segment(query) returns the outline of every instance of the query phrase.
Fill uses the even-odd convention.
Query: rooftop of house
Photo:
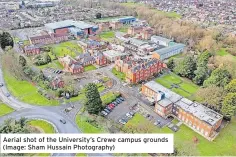
[[[64,20],[66,21],[62,21],[51,23],[45,24],[45,27],[52,29],[56,29],[70,27],[75,27],[83,30],[84,29],[91,28],[95,26],[90,24],[89,24],[82,21]]]
[[[147,44],[147,42],[137,39],[133,38],[129,38],[131,39],[129,40],[131,44],[133,44],[139,47],[145,44]]]
[[[182,48],[186,47],[184,46],[186,45],[179,43],[177,43],[171,46],[166,47],[161,49],[156,50],[155,53],[158,53],[159,55],[163,55],[172,51],[175,50]]]
[[[184,98],[181,96],[175,93],[170,90],[159,84],[154,81],[150,81],[145,84],[145,86],[151,89],[157,93],[164,93],[164,95],[163,99],[159,100],[157,103],[162,106],[165,107],[169,105],[171,103],[173,103],[185,111],[190,113],[199,119],[211,125],[213,125],[217,123],[223,116],[220,114],[208,108],[203,105],[196,102],[192,102],[191,100]]]

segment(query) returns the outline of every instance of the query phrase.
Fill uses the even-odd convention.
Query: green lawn
[[[107,32],[103,32],[99,35],[102,40],[108,41],[113,38],[115,37],[115,35],[114,31],[105,31]]]
[[[104,131],[104,129],[102,128],[95,127],[95,126],[88,122],[87,123],[87,118],[83,116],[82,116],[79,114],[77,114],[76,119],[76,123],[80,129],[83,133],[103,133]]]
[[[44,131],[44,133],[55,133],[55,130],[53,126],[47,122],[42,120],[31,120],[27,123],[30,125],[36,127],[38,127]]]
[[[125,79],[125,74],[116,70],[114,67],[112,70],[112,73],[122,81],[126,80]]]
[[[167,88],[168,88],[175,92],[184,97],[186,97],[190,99],[195,99],[194,95],[197,91],[199,88],[199,86],[198,86],[189,80],[181,77],[173,73],[172,73],[160,77],[156,79],[156,82],[162,85]],[[174,84],[178,84],[179,86],[179,88],[173,88],[171,89],[171,85]]]
[[[35,105],[50,106],[60,105],[58,104],[60,103],[56,100],[49,100],[47,99],[43,96],[38,93],[37,90],[36,86],[35,86],[31,83],[27,81],[23,81],[17,80],[17,79],[6,72],[4,72],[4,78],[6,82],[7,87],[11,94],[21,101]]]
[[[89,66],[85,66],[84,69],[85,72],[93,70],[94,70],[98,69],[93,65],[87,65]]]
[[[118,93],[109,92],[104,95],[102,96],[101,97],[103,104],[104,105],[108,105],[106,104],[110,103],[116,99],[120,94]]]
[[[70,55],[71,57],[75,57],[81,53],[82,53],[83,50],[82,49],[78,44],[70,41],[66,42],[64,42],[57,45],[53,45],[52,48],[53,46],[53,52],[59,57],[63,57],[65,55]]]
[[[127,26],[123,26],[122,28],[117,31],[127,33],[128,29],[128,27]]]
[[[215,53],[220,56],[225,56],[230,54],[223,48],[221,49],[220,50]]]
[[[207,140],[203,137],[186,126],[185,125],[181,125],[179,131],[175,133],[170,130],[169,128],[165,127],[161,129],[153,125],[151,126],[148,125],[149,129],[152,133],[174,133],[174,139],[175,145],[179,150],[184,149],[185,152],[190,155],[198,156],[236,156],[236,150],[235,152],[236,146],[236,117],[234,117],[229,125],[221,131],[219,136],[212,142],[211,142]],[[140,131],[140,126],[147,126],[147,124],[151,122],[145,119],[142,115],[138,114],[136,114],[133,119],[132,119],[125,125],[125,129],[132,125],[132,128],[138,128],[134,130],[138,131],[136,132],[142,133],[142,131]],[[199,141],[198,144],[193,144],[193,137],[197,137]]]
[[[49,64],[38,66],[36,66],[37,68],[42,69],[49,68],[58,69],[62,70],[63,68],[63,67],[58,60],[55,60],[49,63]]]
[[[0,104],[0,116],[3,116],[8,114],[14,111],[15,110],[5,104],[1,103]]]

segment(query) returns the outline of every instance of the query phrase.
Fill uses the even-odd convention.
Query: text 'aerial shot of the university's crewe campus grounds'
[[[140,133],[151,134],[174,134],[174,150],[173,154],[163,153],[113,153],[107,154],[96,153],[58,154],[42,153],[26,154],[22,153],[14,154],[0,154],[0,156],[114,156],[223,156],[236,156],[236,0],[230,0],[0,0],[0,134],[25,134],[69,134],[104,133],[115,134],[119,133],[136,134]]]

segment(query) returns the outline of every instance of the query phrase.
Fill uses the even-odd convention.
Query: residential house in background
[[[174,116],[185,124],[189,127],[203,136],[209,140],[213,139],[216,136],[222,122],[223,116],[220,114],[210,109],[203,105],[196,102],[193,102],[175,93],[159,84],[154,81],[150,81],[145,84],[142,85],[142,93],[150,99],[154,100],[156,102],[154,111],[161,116],[165,118],[169,116]]]
[[[89,54],[91,53],[83,53],[81,54],[75,58],[79,63],[81,63],[82,66],[86,66],[94,64],[96,61],[94,57]]]
[[[63,77],[59,77],[57,76],[53,78],[52,78],[50,82],[51,87],[54,89],[63,88],[65,84],[65,83],[62,78]]]

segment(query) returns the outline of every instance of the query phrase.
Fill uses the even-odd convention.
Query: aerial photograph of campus
[[[97,153],[59,154],[42,153],[26,154],[22,153],[12,154],[0,154],[0,156],[43,156],[47,157],[54,156],[126,156],[236,156],[236,0],[0,0],[0,130],[0,134],[22,133],[53,134],[74,133],[78,134],[93,133],[108,133],[112,134],[123,133],[131,134],[144,133],[174,134],[174,150],[173,154],[163,153],[145,153],[141,154],[129,153]]]

